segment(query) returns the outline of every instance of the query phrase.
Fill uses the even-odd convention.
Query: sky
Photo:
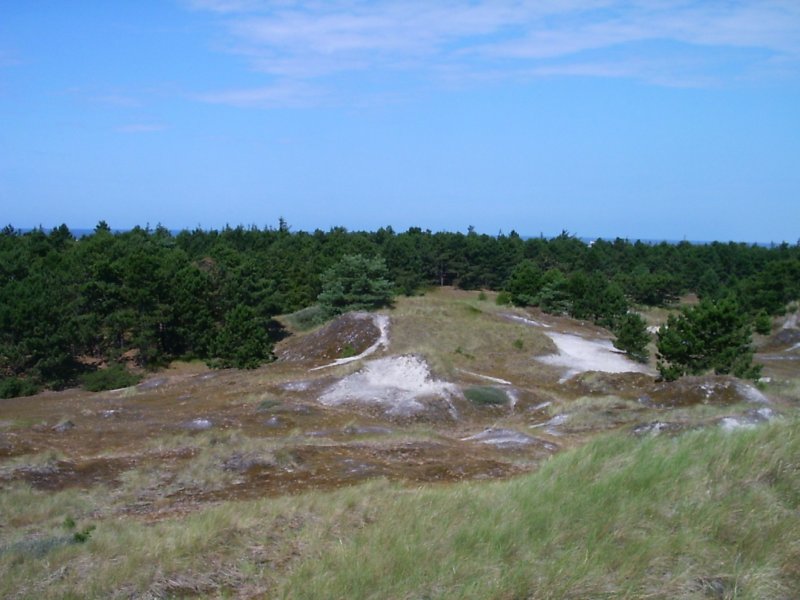
[[[796,243],[800,237],[800,0],[370,0],[295,1],[291,0],[3,0],[0,4],[0,221],[18,228],[59,226],[90,228],[103,219],[115,229],[160,224],[171,229],[237,226],[276,227],[281,216],[293,230],[407,228],[438,230],[554,236],[565,230],[580,237]]]

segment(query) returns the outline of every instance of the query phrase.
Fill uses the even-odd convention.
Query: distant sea
[[[694,245],[708,245],[714,243],[713,241],[662,239],[620,238],[633,243],[638,241],[648,245],[657,245],[663,243],[674,245],[685,242]],[[742,243],[768,248],[778,246],[784,242],[747,242],[727,240],[725,241],[717,240],[717,242],[726,244],[732,242],[737,244]],[[74,237],[79,238],[90,235],[94,232],[94,228],[73,228],[69,229]],[[617,238],[603,237],[578,237],[581,241],[589,245],[599,240],[608,242],[612,242]],[[131,229],[117,229],[111,228],[112,233],[125,233]],[[176,235],[186,229],[169,229],[171,235]],[[23,233],[27,233],[37,228],[16,228]],[[521,235],[520,237],[525,240],[537,238],[542,236],[529,236]],[[47,233],[51,229],[44,228]],[[550,239],[546,235],[545,238]]]

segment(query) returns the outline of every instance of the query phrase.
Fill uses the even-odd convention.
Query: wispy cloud
[[[196,95],[196,99],[213,104],[222,104],[237,107],[264,108],[289,107],[304,107],[318,104],[324,100],[324,92],[310,85],[295,81],[282,81],[275,84],[255,88],[239,89],[233,89]]]
[[[138,134],[159,132],[164,130],[167,128],[164,124],[156,123],[129,123],[117,127],[115,131],[119,133],[130,134]]]
[[[270,86],[249,91],[249,95],[293,102],[298,99],[286,90],[304,90],[298,83],[336,88],[336,78],[361,73],[409,73],[435,82],[442,73],[451,79],[461,73],[465,81],[504,77],[573,76],[625,77],[668,86],[681,81],[725,83],[780,62],[783,75],[800,75],[800,3],[795,0],[648,0],[632,3],[619,0],[444,0],[440,2],[340,0],[321,1],[189,0],[191,8],[213,12],[225,31],[227,51],[241,56],[252,69],[269,77]],[[205,95],[207,99],[230,99],[230,104],[255,106],[263,103],[240,100],[248,96],[247,89]],[[659,56],[640,60],[640,54],[652,53],[659,46]]]

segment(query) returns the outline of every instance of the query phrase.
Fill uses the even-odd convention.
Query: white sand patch
[[[359,371],[339,381],[326,390],[319,399],[321,403],[330,406],[353,402],[380,406],[386,409],[388,414],[404,416],[424,411],[427,407],[422,400],[435,398],[446,400],[451,411],[455,410],[449,400],[460,393],[458,387],[454,384],[434,379],[426,362],[417,356],[409,355],[402,355],[375,360],[368,363]]]
[[[516,448],[529,445],[537,442],[537,439],[516,431],[507,429],[501,429],[490,428],[471,436],[460,439],[463,441],[472,441],[501,448]],[[542,444],[549,450],[555,450],[556,446],[546,442]]]
[[[555,415],[548,422],[531,425],[528,427],[532,429],[543,427],[547,433],[553,436],[559,436],[562,434],[555,427],[565,424],[569,419],[569,415],[564,413]]]
[[[546,328],[550,328],[551,326],[545,323],[509,313],[502,314],[503,316],[515,321],[523,323],[527,325],[538,327]]]
[[[757,403],[769,403],[770,401],[764,394],[755,387],[745,383],[737,382],[737,390],[747,401]]]
[[[653,325],[646,327],[646,331],[651,334],[658,334],[661,328],[661,326],[657,325]]]
[[[463,369],[457,369],[462,373],[499,384],[504,385],[512,385],[511,382],[503,379],[481,374],[473,372]]]
[[[635,372],[648,373],[647,367],[631,360],[613,346],[611,340],[590,340],[571,334],[549,332],[545,333],[551,338],[558,348],[558,353],[537,358],[540,362],[567,369],[559,382],[563,382],[579,373],[589,371],[597,371],[611,373]]]
[[[380,333],[378,340],[368,348],[358,355],[350,357],[338,359],[326,365],[310,369],[310,371],[314,371],[350,363],[356,361],[360,360],[375,353],[380,348],[388,349],[389,341],[389,328],[390,320],[387,315],[376,314],[372,316],[375,326],[379,329]]]
[[[725,431],[728,432],[734,431],[738,429],[748,429],[752,428],[756,426],[754,423],[741,420],[734,417],[723,417],[719,422],[720,427]]]
[[[306,391],[312,386],[311,382],[307,381],[293,381],[285,383],[281,386],[284,390],[294,392],[301,392]]]
[[[509,398],[509,407],[513,413],[513,411],[518,403],[519,399],[517,393],[513,390],[507,390],[507,394]]]
[[[768,407],[764,407],[757,409],[748,411],[743,415],[736,417],[723,417],[718,423],[722,429],[729,432],[739,429],[747,429],[752,428],[758,425],[766,423],[780,417],[781,416]]]
[[[794,313],[783,323],[782,329],[798,329],[798,313]]]

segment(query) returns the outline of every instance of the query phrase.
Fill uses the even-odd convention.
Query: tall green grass
[[[423,490],[398,495],[374,526],[362,529],[342,544],[316,553],[292,574],[282,590],[287,596],[301,598],[703,598],[710,594],[723,598],[800,598],[800,424],[796,421],[733,434],[713,430],[676,437],[638,440],[619,434],[599,439],[578,450],[555,457],[538,473],[509,482]]]

